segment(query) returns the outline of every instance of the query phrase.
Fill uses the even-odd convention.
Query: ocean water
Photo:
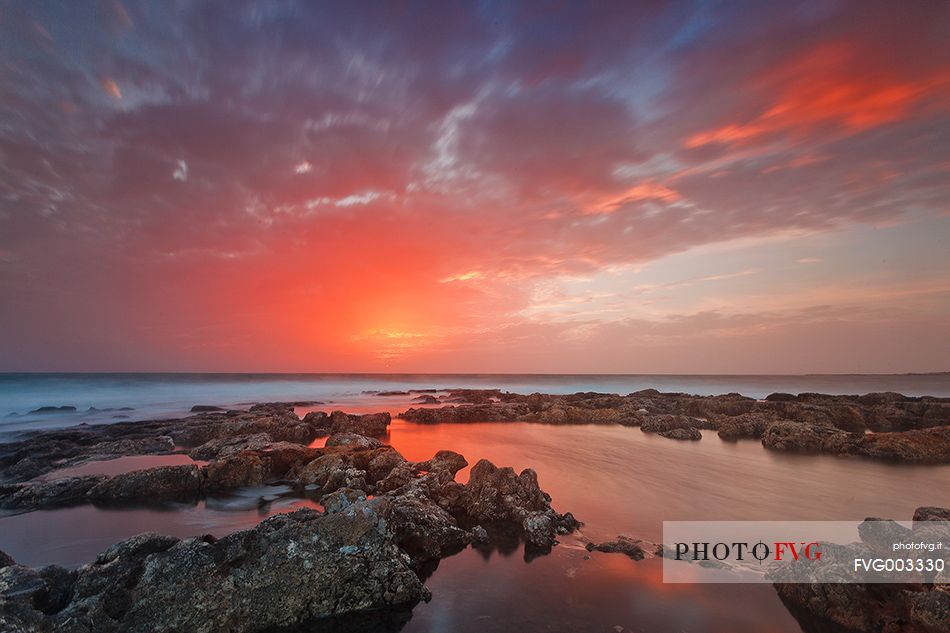
[[[773,392],[850,394],[887,391],[895,391],[914,396],[928,395],[950,397],[950,373],[910,375],[806,375],[782,376],[724,375],[575,375],[449,374],[8,374],[0,374],[0,435],[31,429],[62,427],[83,422],[90,423],[183,416],[197,403],[237,408],[264,401],[320,401],[332,408],[376,408],[382,411],[395,402],[368,398],[366,392],[437,388],[499,388],[515,392],[571,393],[581,391],[627,393],[647,388],[704,395],[734,392],[760,399]],[[75,406],[76,413],[30,414],[43,406]]]
[[[704,432],[700,442],[678,442],[623,426],[512,424],[419,425],[396,419],[384,439],[412,461],[427,459],[441,449],[458,450],[472,465],[484,457],[503,467],[534,468],[557,510],[572,512],[585,523],[580,534],[568,536],[548,555],[528,560],[520,543],[486,552],[470,548],[443,560],[426,580],[433,601],[416,606],[402,633],[542,631],[557,632],[729,633],[743,631],[794,633],[801,630],[769,585],[669,585],[662,583],[662,566],[658,560],[635,562],[622,555],[585,552],[585,540],[604,541],[622,535],[659,541],[664,520],[859,520],[871,515],[907,521],[919,505],[950,505],[950,466],[903,465],[842,456],[784,454],[765,450],[758,441],[722,442],[714,432]],[[0,409],[18,413],[2,419],[7,432],[96,421],[184,415],[194,403],[241,407],[253,401],[323,401],[316,409],[399,412],[411,404],[411,396],[381,396],[376,392],[453,387],[497,387],[519,392],[634,391],[645,388],[704,394],[734,392],[760,398],[774,391],[844,393],[898,391],[910,395],[950,396],[949,376],[711,376],[181,375],[66,375],[0,375]],[[187,503],[147,504],[125,508],[82,505],[0,517],[0,548],[24,564],[78,567],[118,540],[149,530],[184,537],[210,533],[219,536],[251,527],[270,514],[317,506],[315,499],[295,497],[288,488],[272,487],[241,489],[230,495]],[[83,464],[81,473],[116,473],[187,458],[179,455],[133,457]],[[39,406],[77,406],[77,414],[28,415]],[[277,500],[263,506],[259,499],[277,494]],[[464,483],[470,474],[467,467],[456,478]],[[132,406],[132,411],[103,411]]]

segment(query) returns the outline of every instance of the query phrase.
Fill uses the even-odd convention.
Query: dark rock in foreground
[[[832,631],[838,633],[944,633],[950,629],[950,586],[946,572],[939,573],[934,584],[901,584],[823,583],[821,578],[814,578],[812,583],[782,583],[783,570],[779,570],[773,577],[774,587],[782,601],[797,620],[805,633],[824,633]],[[871,518],[858,527],[863,545],[885,554],[895,540],[910,538],[911,531],[892,521]],[[820,572],[830,577],[847,576],[855,556],[867,556],[856,552],[867,552],[861,545],[823,547],[824,560]],[[914,529],[925,529],[926,520],[946,521],[950,514],[950,508],[918,508],[914,515]],[[801,570],[788,571],[796,578],[800,577]]]
[[[384,518],[388,501],[358,502],[342,513],[322,515],[309,510],[269,518],[254,529],[229,535],[219,541],[207,536],[183,540],[152,534],[143,534],[121,542],[102,553],[95,562],[70,573],[49,567],[38,571],[16,566],[0,569],[0,613],[7,630],[35,628],[67,632],[158,631],[219,631],[246,632],[316,623],[319,619],[396,608],[408,609],[430,595],[409,565],[409,558],[395,544]],[[50,603],[50,569],[61,576],[63,598]]]

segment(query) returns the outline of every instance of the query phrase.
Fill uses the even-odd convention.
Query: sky
[[[950,3],[939,0],[601,2],[113,2],[0,2],[0,371],[507,372],[582,373],[875,373],[950,371]]]

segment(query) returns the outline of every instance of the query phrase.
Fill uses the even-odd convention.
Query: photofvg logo
[[[932,521],[903,524],[889,520],[869,519],[862,522],[801,522],[749,521],[727,522],[681,521],[664,522],[663,547],[664,582],[673,583],[901,583],[948,582],[950,550],[950,522]]]

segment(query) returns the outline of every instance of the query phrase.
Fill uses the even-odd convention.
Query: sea
[[[847,394],[894,391],[908,395],[950,397],[950,374],[840,375],[622,375],[511,374],[259,374],[207,373],[0,373],[0,436],[25,430],[61,427],[76,424],[186,416],[194,404],[241,408],[256,402],[317,401],[336,408],[367,406],[367,395],[380,391],[405,391],[413,389],[496,388],[519,393],[535,392],[561,394],[588,391],[625,394],[647,388],[700,395],[713,395],[733,392],[759,399],[773,392]],[[40,411],[45,407],[68,407],[76,410]]]
[[[907,465],[854,457],[788,454],[766,450],[755,440],[724,442],[711,430],[696,442],[674,441],[630,427],[607,425],[558,426],[528,423],[416,424],[395,418],[384,440],[412,461],[426,460],[443,448],[460,452],[471,464],[456,476],[464,484],[471,468],[480,458],[517,469],[533,468],[557,511],[571,512],[585,524],[578,533],[567,536],[546,556],[527,556],[523,544],[511,543],[491,549],[467,549],[443,560],[424,577],[433,599],[416,606],[408,619],[377,629],[407,633],[536,633],[733,633],[739,631],[797,633],[803,630],[769,584],[665,584],[660,559],[634,561],[622,555],[587,551],[584,544],[615,539],[618,535],[660,541],[663,521],[678,520],[859,520],[873,516],[908,521],[919,506],[950,506],[950,465]],[[698,394],[739,393],[759,399],[775,391],[846,394],[891,391],[912,395],[950,396],[950,375],[764,376],[364,375],[107,374],[8,374],[0,377],[0,409],[16,414],[1,419],[9,435],[52,426],[184,415],[197,403],[239,408],[255,401],[299,401],[298,415],[312,409],[397,412],[412,405],[412,394],[388,395],[384,392],[461,387],[499,388],[517,392],[565,393],[583,391],[626,393],[646,388]],[[319,509],[319,499],[299,495],[281,483],[188,502],[159,502],[119,507],[88,504],[0,516],[0,548],[22,564],[79,567],[117,541],[148,530],[185,538],[207,534],[219,536],[250,528],[269,516],[306,507]],[[187,454],[134,456],[86,464],[58,474],[112,474],[166,464],[188,463]],[[56,414],[28,413],[44,406],[75,406],[76,412]]]

